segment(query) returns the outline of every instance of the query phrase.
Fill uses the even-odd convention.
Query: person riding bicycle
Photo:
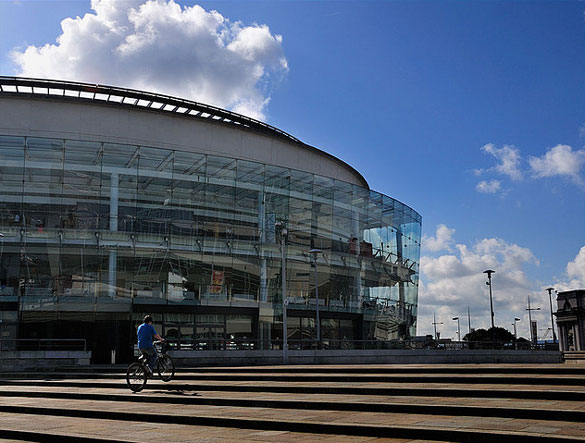
[[[154,366],[158,357],[157,352],[153,344],[153,338],[162,341],[164,340],[156,331],[152,324],[153,320],[150,315],[146,315],[143,320],[143,324],[139,326],[137,331],[138,343],[138,347],[140,351],[148,356],[148,361],[147,363],[151,373],[152,374],[154,370]]]

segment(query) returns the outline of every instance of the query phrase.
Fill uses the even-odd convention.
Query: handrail
[[[289,351],[318,349],[327,350],[416,350],[458,351],[471,350],[491,350],[514,351],[522,350],[543,351],[558,350],[558,344],[546,343],[534,345],[528,342],[473,342],[461,341],[461,342],[429,340],[360,340],[338,339],[323,339],[319,342],[314,339],[287,339]],[[197,350],[201,351],[214,350],[226,351],[233,350],[278,350],[282,349],[283,340],[279,339],[227,338],[175,339],[166,337],[171,350]]]

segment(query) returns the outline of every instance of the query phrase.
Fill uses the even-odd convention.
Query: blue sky
[[[489,305],[481,271],[488,265],[497,270],[494,279],[496,323],[509,328],[514,315],[524,318],[527,294],[548,309],[543,288],[551,285],[563,289],[585,286],[585,231],[585,3],[576,1],[522,2],[496,1],[446,2],[306,1],[200,2],[206,16],[214,9],[231,24],[227,29],[235,36],[239,28],[264,26],[270,31],[239,41],[251,64],[265,68],[261,77],[242,78],[240,85],[226,75],[221,63],[212,66],[222,83],[214,91],[198,89],[193,73],[200,69],[196,55],[169,29],[160,24],[160,41],[167,36],[177,59],[133,68],[135,63],[110,61],[103,46],[94,58],[104,57],[102,73],[98,64],[90,71],[63,63],[48,68],[49,57],[23,53],[27,46],[55,45],[64,18],[99,13],[86,1],[0,2],[0,75],[32,74],[137,87],[134,69],[151,70],[159,75],[140,80],[139,86],[183,96],[164,83],[165,69],[186,73],[173,83],[192,92],[190,97],[255,115],[309,143],[342,158],[363,173],[372,188],[398,199],[422,213],[424,234],[419,334],[430,333],[433,311],[443,323],[443,336],[453,336],[455,326],[450,317],[465,314],[470,303],[475,328],[489,323]],[[69,44],[91,52],[96,46],[82,27]],[[142,2],[117,2],[118,15]],[[544,334],[548,313],[546,309],[539,320]],[[27,57],[10,56],[16,50]]]

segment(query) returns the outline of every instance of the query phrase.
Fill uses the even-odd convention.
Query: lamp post
[[[287,318],[287,308],[288,302],[286,294],[286,237],[288,232],[283,222],[275,222],[275,227],[280,227],[281,239],[281,277],[282,283],[281,287],[282,291],[282,305],[283,327],[283,364],[288,364],[288,341]]]
[[[491,326],[493,330],[495,326],[494,323],[494,314],[493,301],[492,288],[491,277],[494,272],[495,274],[495,271],[489,269],[482,272],[487,274],[488,282],[485,284],[489,286],[490,303],[491,321]]]
[[[520,318],[516,317],[515,316],[514,321],[512,324],[514,327],[514,336],[517,341],[517,322],[521,320]]]
[[[452,318],[453,321],[457,321],[458,326],[457,333],[459,343],[461,341],[460,330],[460,320],[458,316]]]
[[[529,294],[528,297],[528,306],[527,310],[529,314],[529,325],[531,340],[532,344],[535,345],[536,338],[533,333],[532,327],[531,312],[534,311],[538,311],[541,309],[540,307],[536,308],[531,308]]]
[[[435,313],[433,313],[433,323],[435,336],[435,340],[438,340],[437,325],[441,325],[444,323],[442,322],[437,322],[436,320]]]
[[[557,340],[555,330],[553,313],[552,300],[552,293],[555,289],[551,287],[550,287],[546,289],[547,292],[548,290],[550,307],[551,325],[553,337],[553,343],[557,344]]]
[[[319,350],[321,347],[321,339],[320,322],[319,307],[318,284],[318,277],[317,258],[318,254],[322,252],[322,250],[313,248],[309,252],[313,255],[315,271],[315,287],[316,309],[316,322],[317,342],[317,346]]]

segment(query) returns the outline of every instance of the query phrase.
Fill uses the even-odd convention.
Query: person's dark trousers
[[[155,347],[152,347],[148,348],[141,349],[139,350],[148,356],[148,358],[147,363],[151,371],[154,372],[154,366],[157,359],[157,353]]]

